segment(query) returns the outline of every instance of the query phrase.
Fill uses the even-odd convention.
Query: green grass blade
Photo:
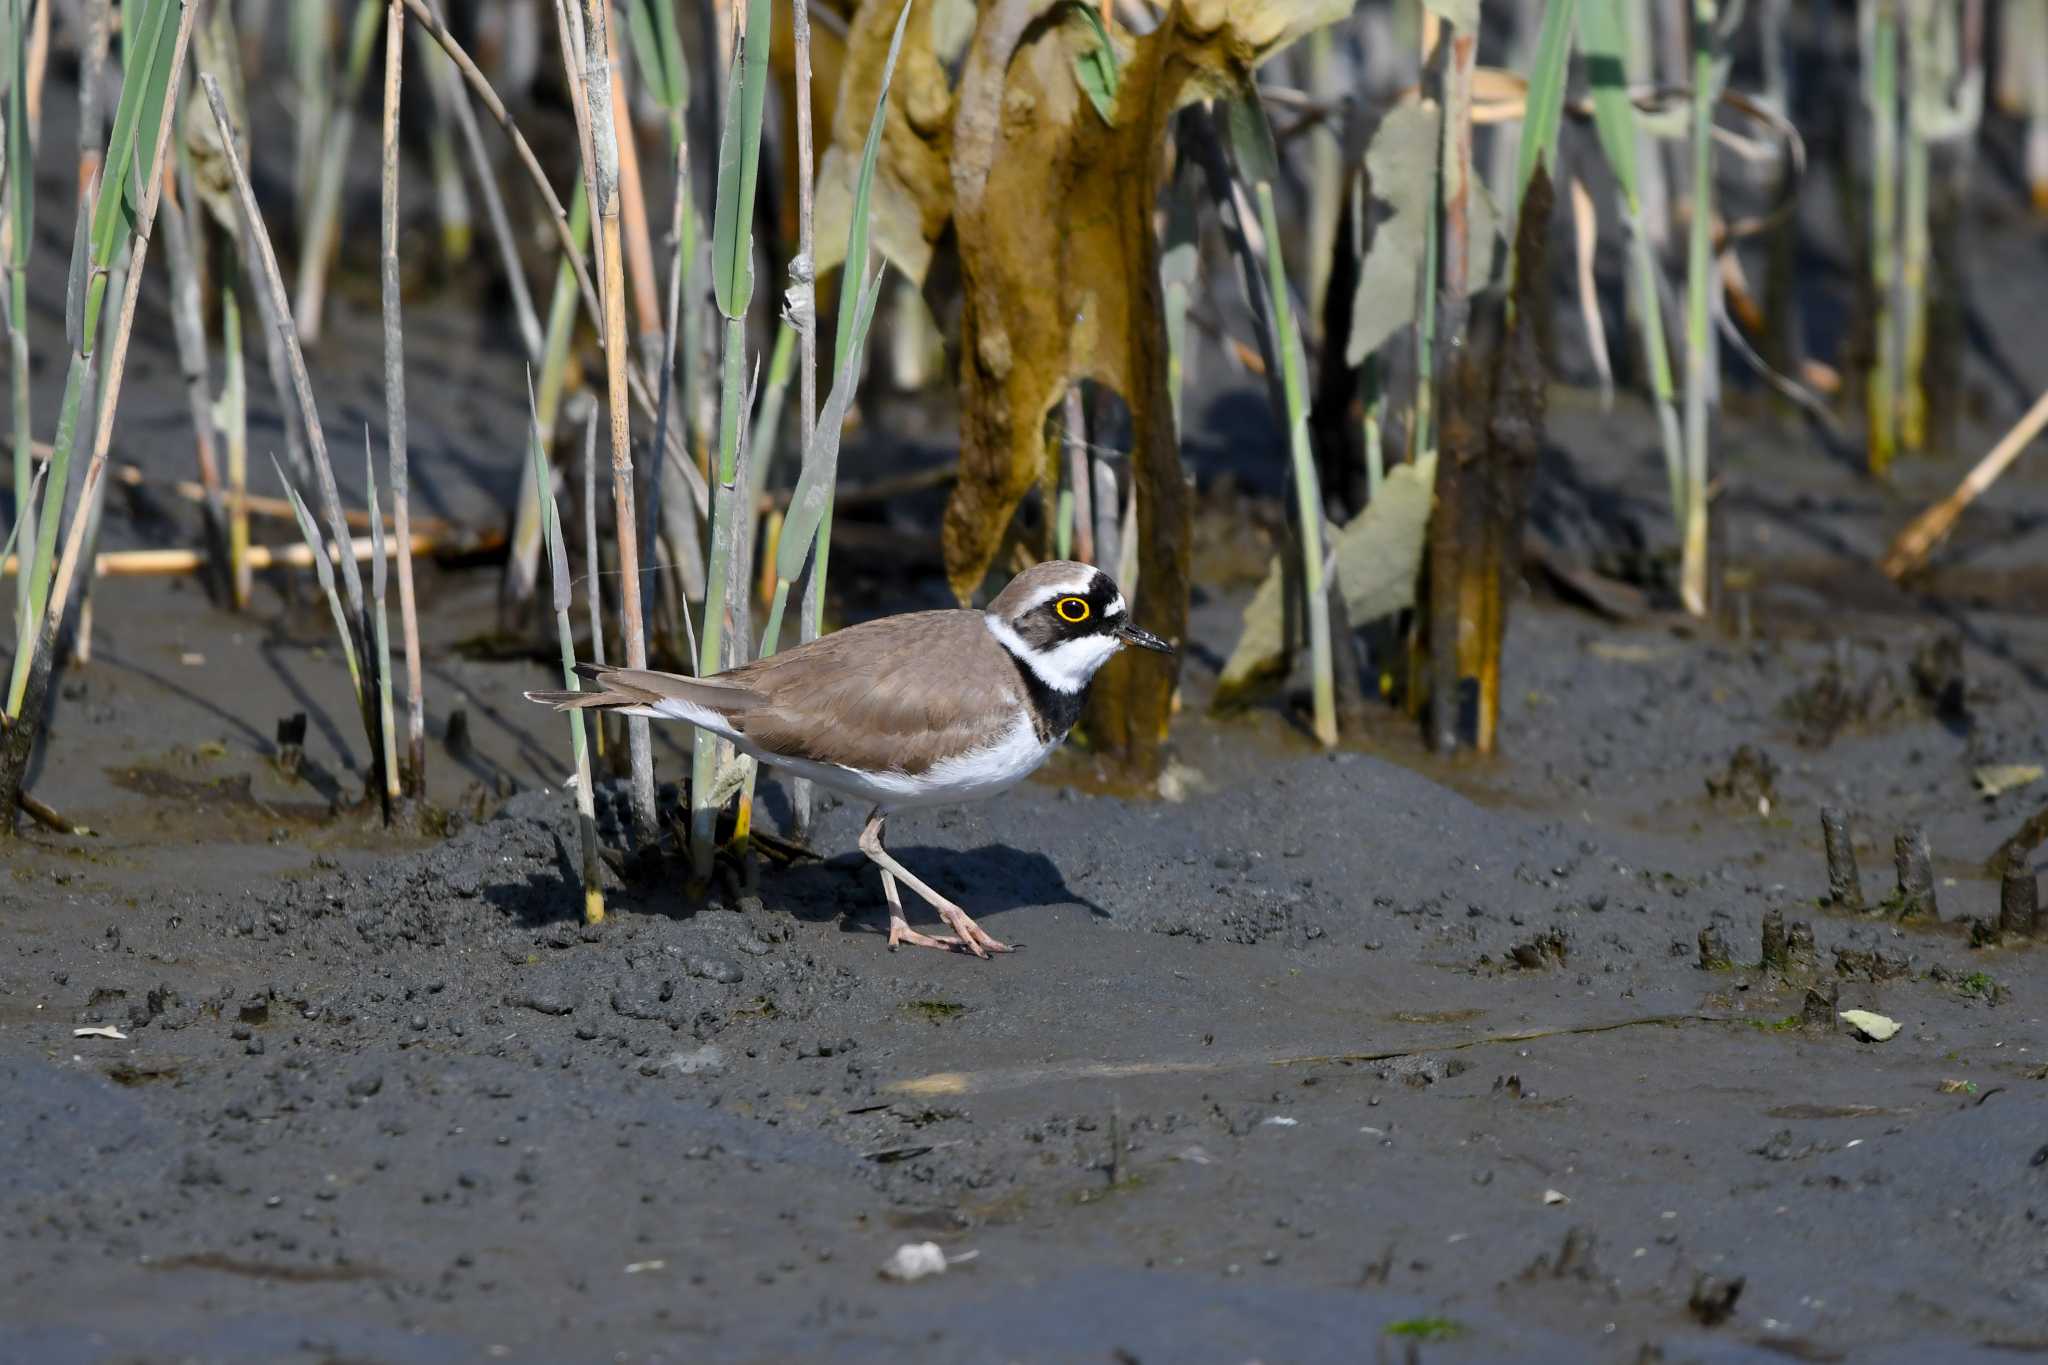
[[[273,455],[273,465],[288,497],[305,543],[311,553],[316,579],[329,605],[359,707],[363,699],[362,680],[354,641],[336,584],[328,550],[313,515]]]
[[[875,107],[863,147],[862,159],[855,183],[835,333],[834,356],[835,371],[845,364],[862,281],[865,277],[871,232],[870,199],[882,132],[885,124],[887,99],[913,0],[906,0],[900,12],[885,61]]]
[[[136,165],[138,127],[157,127],[166,97],[171,52],[177,29],[166,21],[176,6],[173,0],[151,0],[140,19],[131,58],[125,63],[121,88],[93,214],[91,237],[92,272],[88,282],[79,336],[82,352],[91,355],[111,268],[122,233],[137,217],[140,167]]]
[[[689,78],[675,21],[674,0],[628,0],[628,21],[636,62],[657,104],[672,114],[687,107],[689,96]]]
[[[1578,34],[1592,96],[1595,130],[1610,169],[1618,182],[1631,215],[1638,209],[1639,186],[1635,159],[1636,115],[1629,95],[1626,59],[1627,35],[1622,0],[1577,0]]]
[[[721,135],[714,221],[713,254],[714,293],[718,307],[727,319],[744,318],[751,301],[753,278],[751,228],[757,184],[773,6],[770,0],[756,0],[747,6],[748,26],[735,52],[726,121]]]
[[[1071,6],[1091,31],[1092,46],[1075,57],[1076,76],[1078,83],[1105,124],[1114,125],[1115,108],[1120,82],[1120,73],[1117,55],[1104,21],[1094,5],[1083,0],[1074,0]]]
[[[841,365],[820,413],[811,449],[806,452],[802,473],[786,514],[778,552],[777,578],[792,582],[800,573],[830,502],[831,472],[836,466],[841,432],[858,383],[859,362],[878,299],[884,271],[878,270],[851,314],[848,363]]]
[[[1544,8],[1535,55],[1529,72],[1523,123],[1518,151],[1513,206],[1514,215],[1518,218],[1521,198],[1539,163],[1555,178],[1558,144],[1569,64],[1576,0],[1551,0]],[[1586,0],[1595,5],[1601,0]]]

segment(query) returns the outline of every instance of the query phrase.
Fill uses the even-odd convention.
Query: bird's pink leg
[[[933,890],[905,868],[883,847],[883,830],[886,817],[879,808],[872,812],[859,840],[860,849],[882,870],[885,892],[891,903],[891,946],[898,941],[900,924],[902,940],[924,946],[963,948],[983,958],[992,952],[1009,952],[1010,948],[987,934],[958,906]],[[898,878],[929,903],[955,932],[958,938],[933,938],[910,931],[901,911],[899,894],[893,884]]]
[[[951,950],[961,947],[959,939],[952,936],[930,936],[910,928],[901,905],[900,895],[894,875],[884,867],[880,872],[890,911],[889,946],[892,950],[903,944]]]

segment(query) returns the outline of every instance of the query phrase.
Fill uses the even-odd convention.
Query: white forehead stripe
[[[1013,614],[1020,617],[1032,610],[1056,598],[1071,595],[1086,595],[1094,581],[1095,575],[1091,569],[1063,581],[1055,582],[1042,587],[1017,607]]]

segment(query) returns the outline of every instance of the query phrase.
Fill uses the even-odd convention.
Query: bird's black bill
[[[1141,648],[1166,654],[1175,653],[1174,647],[1163,639],[1125,622],[1116,628],[1114,634],[1124,643]]]

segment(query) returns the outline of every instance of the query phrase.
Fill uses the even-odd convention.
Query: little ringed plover
[[[1095,672],[1126,644],[1170,654],[1171,644],[1131,624],[1127,602],[1107,574],[1086,563],[1052,560],[1020,573],[984,610],[921,611],[869,621],[713,676],[699,678],[645,670],[578,664],[577,673],[600,684],[598,692],[532,691],[527,699],[561,709],[580,708],[683,721],[725,737],[750,756],[872,805],[859,847],[879,867],[890,912],[890,947],[903,943],[986,954],[1009,950],[890,855],[883,844],[885,821],[895,811],[981,799],[1009,789],[1042,765],[1080,717]],[[934,907],[953,933],[929,936],[910,929],[900,904],[899,879]]]

